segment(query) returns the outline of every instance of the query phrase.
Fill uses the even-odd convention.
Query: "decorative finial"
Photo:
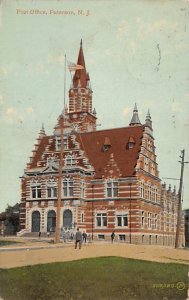
[[[135,104],[133,112],[133,115],[131,121],[129,125],[132,126],[134,126],[141,125],[138,114],[138,111],[136,103]]]

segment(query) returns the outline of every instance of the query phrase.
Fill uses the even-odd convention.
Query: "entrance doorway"
[[[71,210],[68,209],[64,211],[63,216],[63,227],[67,229],[71,229],[72,227],[72,214]]]
[[[48,212],[47,219],[47,232],[55,232],[56,228],[56,214],[54,210],[52,210]]]
[[[32,232],[39,232],[40,230],[40,212],[38,211],[34,211],[32,214]]]

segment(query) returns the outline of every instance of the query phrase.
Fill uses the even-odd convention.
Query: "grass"
[[[13,244],[17,244],[21,242],[11,241],[6,241],[8,240],[4,241],[6,240],[0,240],[0,246],[10,245]]]
[[[186,299],[186,286],[183,290],[181,285],[176,286],[177,282],[182,282],[187,283],[187,276],[188,266],[180,264],[166,264],[129,259],[118,257],[102,257],[76,261],[30,266],[20,268],[6,269],[0,269],[0,295],[3,299],[8,300],[18,299],[19,300],[86,300],[129,300],[133,299],[160,300]]]

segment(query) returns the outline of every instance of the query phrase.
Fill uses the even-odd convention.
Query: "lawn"
[[[17,244],[21,242],[18,242],[14,241],[0,240],[0,246],[10,245],[13,244]]]
[[[86,259],[75,261],[23,267],[4,270],[0,269],[0,296],[5,300],[11,300],[15,299],[22,300],[66,300],[114,300],[121,299],[128,300],[132,299],[159,300],[169,300],[186,299],[186,287],[183,289],[182,282],[187,284],[187,278],[188,266],[179,264],[166,264],[129,259],[118,257],[102,257],[100,258]]]

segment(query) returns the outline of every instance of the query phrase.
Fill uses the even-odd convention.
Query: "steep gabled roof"
[[[90,164],[95,168],[96,178],[101,178],[104,176],[104,172],[110,159],[112,152],[115,161],[123,177],[127,177],[135,175],[135,168],[141,147],[142,140],[143,134],[144,126],[136,126],[132,127],[129,127],[98,131],[86,133],[78,134],[77,139],[89,160]],[[135,142],[134,147],[129,149],[127,146],[130,137],[134,138]],[[104,148],[104,141],[107,140],[108,138],[111,144],[106,148]]]

